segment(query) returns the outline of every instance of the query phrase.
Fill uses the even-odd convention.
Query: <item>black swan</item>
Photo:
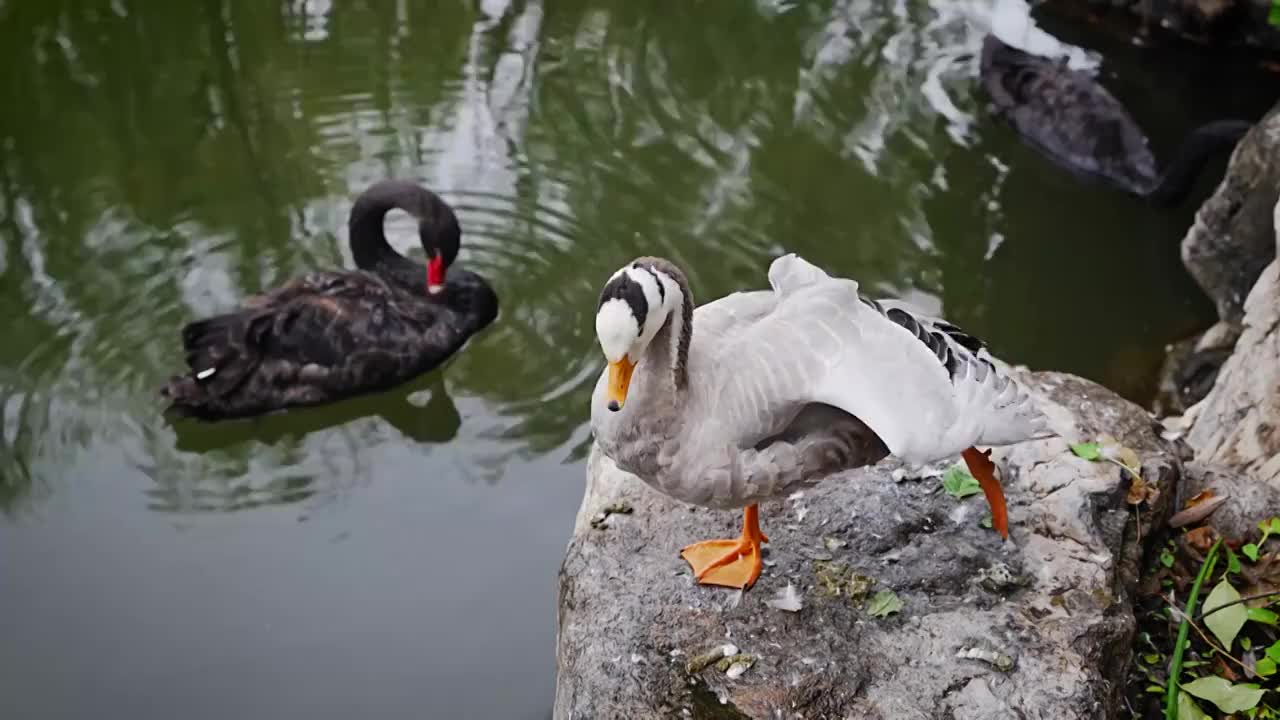
[[[980,64],[980,78],[997,114],[1005,118],[1023,138],[1054,161],[1068,169],[1097,178],[1156,205],[1171,206],[1179,203],[1190,189],[1199,170],[1213,152],[1232,147],[1252,126],[1247,121],[1227,120],[1208,123],[1190,133],[1163,174],[1157,174],[1155,159],[1141,130],[1122,104],[1087,73],[1067,68],[1065,61],[1032,55],[1009,45],[989,33],[984,40]]]
[[[354,203],[348,221],[350,246],[358,271],[312,272],[265,294],[247,299],[237,311],[190,323],[181,330],[189,373],[172,377],[161,393],[172,401],[168,411],[179,417],[217,420],[251,416],[292,407],[320,404],[359,394],[388,389],[438,366],[496,318],[499,303],[493,289],[476,273],[449,267],[460,250],[460,228],[455,214],[443,199],[411,182],[390,180],[371,185]],[[417,218],[420,240],[428,258],[426,267],[399,254],[388,243],[383,231],[384,215],[396,207]]]

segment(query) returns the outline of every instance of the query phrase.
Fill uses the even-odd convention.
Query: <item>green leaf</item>
[[[1252,642],[1247,635],[1239,637],[1240,644],[1242,649],[1246,651],[1250,650],[1252,646]]]
[[[944,474],[942,483],[945,491],[957,499],[961,499],[981,492],[981,488],[977,480],[965,469],[958,465],[953,465]]]
[[[1272,517],[1264,528],[1260,523],[1260,529],[1271,534],[1275,534],[1280,535],[1280,517]]]
[[[1143,659],[1147,664],[1154,665],[1158,663],[1163,657],[1158,653],[1150,653],[1143,655]]]
[[[1265,608],[1249,608],[1247,612],[1247,619],[1254,622],[1275,626],[1280,622],[1280,615],[1273,611]]]
[[[1257,545],[1252,543],[1250,543],[1241,547],[1241,552],[1249,558],[1253,562],[1257,561],[1259,554],[1259,549]]]
[[[1084,459],[1091,461],[1096,461],[1101,457],[1100,446],[1098,443],[1080,443],[1071,445],[1070,448],[1075,455]]]
[[[1186,692],[1179,692],[1178,696],[1177,707],[1176,720],[1212,720],[1194,701]]]
[[[1169,550],[1162,550],[1160,554],[1159,559],[1162,565],[1167,568],[1172,568],[1175,561],[1175,557]]]
[[[1241,570],[1241,564],[1236,554],[1228,546],[1227,550],[1228,562],[1227,574],[1239,574]]]
[[[1280,641],[1278,641],[1266,649],[1265,656],[1279,663],[1280,663]]]
[[[993,519],[991,514],[987,513],[980,522],[981,527],[989,529],[993,527]]]
[[[868,605],[868,614],[874,617],[886,617],[891,614],[902,611],[903,603],[897,595],[892,590],[881,590],[872,597]]]
[[[1240,595],[1226,580],[1222,580],[1214,587],[1203,604],[1204,622],[1217,638],[1225,649],[1229,650],[1247,619],[1247,610],[1243,604],[1239,603]],[[1216,608],[1233,603],[1237,603],[1211,613]]]
[[[1261,677],[1269,677],[1275,674],[1278,666],[1277,662],[1269,658],[1264,657],[1256,661],[1255,666],[1255,673]]]
[[[1211,701],[1224,713],[1234,713],[1250,709],[1256,706],[1266,692],[1256,685],[1247,683],[1233,684],[1218,676],[1207,676],[1189,683],[1181,685],[1182,689],[1198,698]]]

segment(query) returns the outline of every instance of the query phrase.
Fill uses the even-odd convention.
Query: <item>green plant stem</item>
[[[1168,677],[1165,714],[1166,720],[1176,720],[1176,703],[1184,652],[1190,629],[1190,618],[1194,615],[1202,584],[1206,576],[1211,575],[1216,562],[1218,549],[1222,541],[1220,537],[1210,549],[1200,570],[1193,584],[1179,628]]]
[[[1120,461],[1110,458],[1104,458],[1107,460],[1118,466],[1130,474],[1132,477],[1144,482],[1139,472]]]
[[[1253,600],[1276,596],[1280,596],[1280,591],[1271,591],[1242,597],[1238,600],[1222,604],[1202,613],[1197,619],[1202,620],[1209,615],[1228,607]]]

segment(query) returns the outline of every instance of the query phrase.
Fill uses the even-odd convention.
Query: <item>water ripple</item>
[[[992,27],[1012,42],[1088,64],[1090,57],[1036,29],[1022,0],[1003,0],[992,8],[969,0],[770,2],[716,7],[685,3],[658,15],[621,2],[548,4],[534,0],[495,0],[448,13],[401,0],[379,12],[320,0],[290,0],[277,10],[212,3],[173,26],[171,79],[142,72],[152,59],[105,60],[108,47],[157,45],[127,12],[83,18],[53,10],[33,27],[34,44],[4,50],[32,68],[8,94],[52,107],[92,85],[112,92],[88,97],[87,111],[2,119],[0,138],[7,155],[0,174],[0,297],[28,311],[8,321],[22,343],[3,348],[6,448],[54,429],[41,418],[56,416],[66,427],[93,428],[101,413],[123,412],[131,419],[104,425],[149,427],[159,421],[154,388],[178,362],[176,328],[306,271],[351,265],[345,223],[351,200],[369,184],[388,175],[417,179],[449,199],[465,230],[462,263],[489,278],[502,296],[501,317],[444,371],[448,395],[477,413],[460,428],[421,428],[386,397],[349,416],[304,413],[278,426],[215,433],[207,447],[185,436],[147,431],[138,440],[140,462],[160,475],[208,475],[198,486],[157,480],[156,508],[237,508],[304,496],[298,476],[328,472],[329,460],[299,472],[336,437],[362,458],[404,438],[467,438],[498,474],[506,458],[581,450],[588,395],[600,364],[590,318],[602,278],[636,255],[661,254],[685,265],[700,299],[763,284],[764,267],[780,252],[798,250],[878,291],[912,295],[980,320],[992,305],[956,299],[979,265],[1010,249],[1007,169],[983,149],[973,85],[980,37]],[[401,213],[387,224],[392,243],[419,258],[412,222]],[[22,445],[26,465],[50,462],[60,441]],[[68,152],[56,139],[82,136],[92,152]],[[341,477],[359,477],[356,465],[338,465]]]

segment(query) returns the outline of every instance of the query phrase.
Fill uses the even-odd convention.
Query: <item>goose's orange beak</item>
[[[608,363],[609,374],[608,393],[608,406],[611,411],[619,411],[625,402],[630,382],[635,365],[625,354],[619,361]]]

